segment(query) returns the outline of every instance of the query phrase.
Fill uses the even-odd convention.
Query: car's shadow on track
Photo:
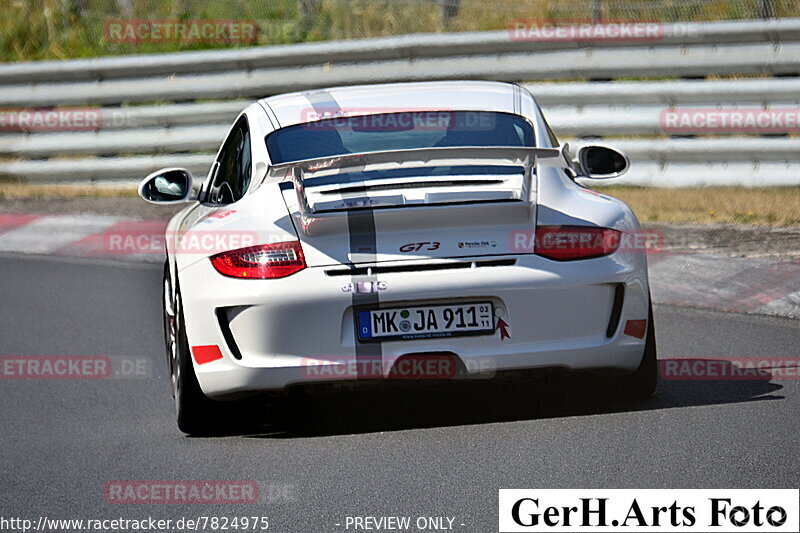
[[[661,379],[656,394],[644,401],[619,398],[613,385],[592,376],[580,376],[537,378],[523,381],[471,380],[425,386],[406,386],[391,389],[371,388],[365,390],[313,393],[305,391],[283,400],[250,399],[228,406],[230,413],[225,417],[227,422],[217,435],[281,439],[388,431],[574,416],[581,416],[758,401],[781,400],[783,396],[773,394],[783,387],[771,381],[770,373],[759,373],[743,379]]]

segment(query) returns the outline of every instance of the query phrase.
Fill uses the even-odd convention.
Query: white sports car
[[[556,140],[532,95],[522,87],[504,83],[463,81],[343,87],[273,96],[249,105],[236,119],[205,180],[195,181],[186,169],[171,168],[153,173],[142,181],[138,192],[146,201],[161,204],[188,203],[167,225],[167,259],[164,269],[165,337],[180,430],[190,433],[208,430],[214,401],[324,382],[465,377],[532,369],[602,370],[597,379],[611,379],[629,397],[648,397],[657,383],[655,340],[644,250],[622,244],[641,229],[634,213],[623,202],[585,188],[574,179],[616,177],[628,169],[626,156],[603,145],[584,145],[574,153]]]

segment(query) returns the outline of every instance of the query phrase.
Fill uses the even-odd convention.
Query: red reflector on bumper
[[[195,362],[199,365],[214,361],[223,358],[223,356],[218,346],[214,345],[208,345],[204,346],[193,346],[191,349]]]
[[[642,319],[640,320],[628,320],[625,325],[624,334],[637,338],[641,339],[645,336],[647,328],[647,319]]]

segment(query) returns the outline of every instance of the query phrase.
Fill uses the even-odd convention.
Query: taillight
[[[237,278],[262,279],[273,279],[286,277],[304,269],[306,265],[301,246],[298,240],[273,244],[267,244],[238,249],[214,255],[210,259],[213,266],[222,275]]]
[[[539,226],[536,230],[536,237],[534,253],[552,260],[565,261],[594,258],[604,256],[612,253],[618,248],[620,241],[620,232],[612,229],[596,227],[572,226]]]

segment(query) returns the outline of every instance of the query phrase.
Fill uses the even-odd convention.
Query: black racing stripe
[[[374,212],[370,209],[361,211],[348,211],[347,216],[350,246],[350,259],[359,258],[359,262],[374,262],[376,258],[376,236]],[[357,367],[360,378],[362,370],[368,369],[368,376],[375,377],[376,368],[382,369],[382,348],[381,343],[361,343],[358,339],[358,325],[357,310],[364,307],[375,308],[380,304],[379,292],[360,293],[353,290],[352,297],[354,336]],[[377,280],[377,274],[351,275],[351,282],[353,287],[370,287],[375,288]]]
[[[376,275],[351,275],[351,303],[355,349],[357,377],[375,377],[376,368],[382,369],[382,350],[381,343],[360,343],[358,333],[358,321],[357,310],[362,307],[369,306],[377,307],[380,301],[378,292],[357,292],[356,287],[375,287]],[[375,262],[377,258],[376,251],[376,234],[374,212],[369,210],[348,211],[347,216],[349,239],[349,258],[352,263],[355,257],[359,257],[360,262]],[[341,112],[341,108],[331,94],[327,91],[315,91],[305,95],[317,115]],[[367,370],[366,376],[362,371]]]

